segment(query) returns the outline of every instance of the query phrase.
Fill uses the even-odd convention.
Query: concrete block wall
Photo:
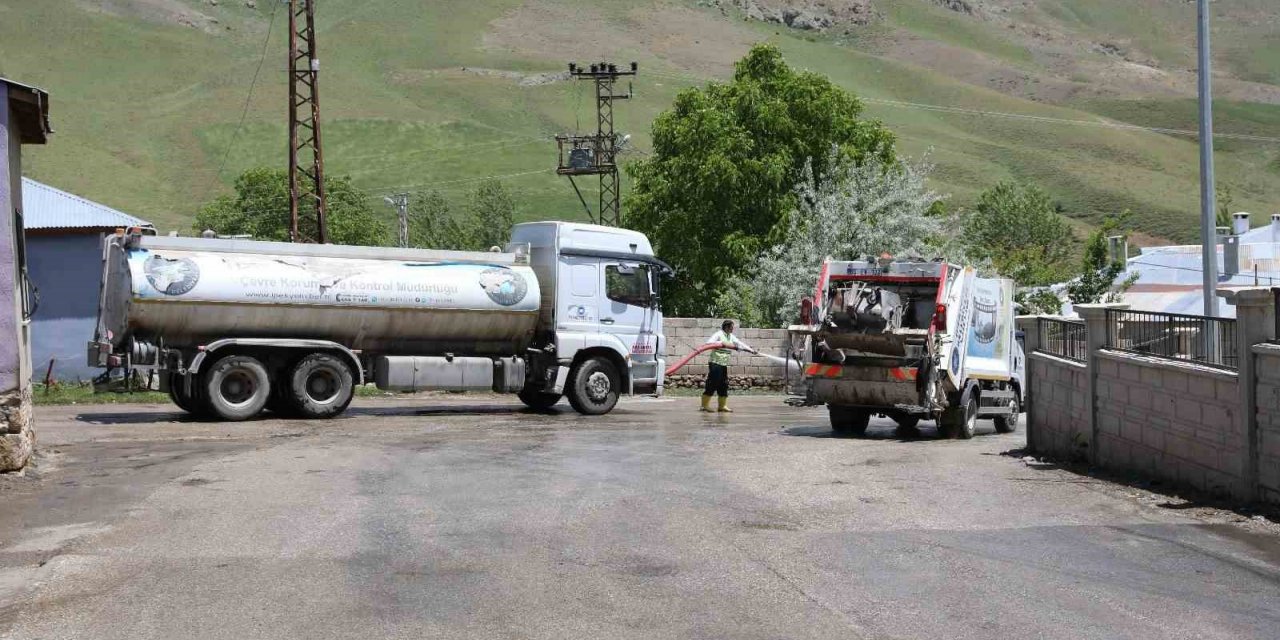
[[[1253,346],[1256,368],[1257,449],[1258,453],[1257,469],[1260,500],[1280,505],[1280,345],[1265,344]]]
[[[1237,373],[1176,361],[1103,350],[1095,354],[1096,463],[1102,467],[1122,471],[1130,471],[1216,494],[1248,497],[1251,488],[1247,474],[1249,451]]]
[[[1090,391],[1087,367],[1083,364],[1041,353],[1033,353],[1027,362],[1029,376],[1035,381],[1033,391],[1029,394],[1028,419],[1034,422],[1034,428],[1027,430],[1031,448],[1039,453],[1069,460],[1081,460],[1087,458],[1091,437],[1091,429],[1088,417],[1087,395]]]
[[[669,363],[673,363],[704,344],[719,328],[725,318],[665,318],[663,323],[666,340],[666,357]],[[767,359],[738,352],[732,354],[730,365],[730,375],[740,389],[744,380],[753,381],[746,386],[777,386],[770,382],[780,382],[784,377],[783,366]],[[761,353],[784,357],[788,353],[790,343],[786,329],[766,329],[737,327],[734,334]],[[685,386],[700,385],[705,377],[709,355],[705,353],[695,358],[685,367],[672,376],[673,386]]]

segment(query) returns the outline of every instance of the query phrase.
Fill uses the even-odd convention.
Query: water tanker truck
[[[801,323],[788,327],[794,344],[803,345],[798,354],[800,375],[795,405],[827,405],[833,431],[846,434],[863,434],[872,415],[888,416],[905,429],[914,429],[921,419],[934,419],[945,436],[973,437],[978,418],[992,418],[998,432],[1016,430],[1022,401],[1024,356],[1014,323],[1013,284],[1011,280],[979,277],[975,269],[937,261],[908,260],[824,261],[813,299],[802,304]]]
[[[97,327],[88,349],[88,364],[113,372],[153,371],[175,404],[188,412],[223,420],[244,420],[267,410],[290,416],[324,419],[344,412],[357,385],[371,382],[388,391],[446,390],[515,393],[528,407],[548,408],[564,397],[583,414],[609,413],[621,394],[662,394],[664,373],[662,315],[658,307],[659,278],[671,269],[655,256],[645,235],[624,229],[560,222],[516,224],[505,251],[467,252],[298,244],[232,239],[147,236],[132,230],[105,238]]]

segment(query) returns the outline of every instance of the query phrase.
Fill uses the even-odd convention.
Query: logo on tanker
[[[144,262],[144,273],[149,283],[158,291],[164,294],[174,296],[182,295],[190,291],[197,284],[200,274],[199,268],[195,262],[189,258],[173,259],[167,259],[157,255],[153,255]]]
[[[523,300],[528,291],[528,284],[520,273],[508,269],[490,268],[480,272],[479,283],[490,299],[502,306],[513,306]]]

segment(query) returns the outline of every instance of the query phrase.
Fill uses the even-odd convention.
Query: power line
[[[247,117],[251,102],[267,53],[276,15],[282,3],[276,2],[273,7],[270,17],[268,27],[258,62],[253,75],[237,126],[220,162],[218,169],[213,179],[206,188],[198,202],[203,203],[207,197],[210,188],[220,180],[226,164],[233,149]]]

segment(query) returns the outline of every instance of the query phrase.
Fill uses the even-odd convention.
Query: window
[[[583,262],[571,265],[570,271],[571,279],[571,291],[574,296],[585,297],[592,297],[596,296],[599,275],[597,262]]]
[[[606,267],[606,295],[611,300],[625,304],[636,306],[648,306],[651,302],[650,280],[648,267],[627,265],[610,265]]]

